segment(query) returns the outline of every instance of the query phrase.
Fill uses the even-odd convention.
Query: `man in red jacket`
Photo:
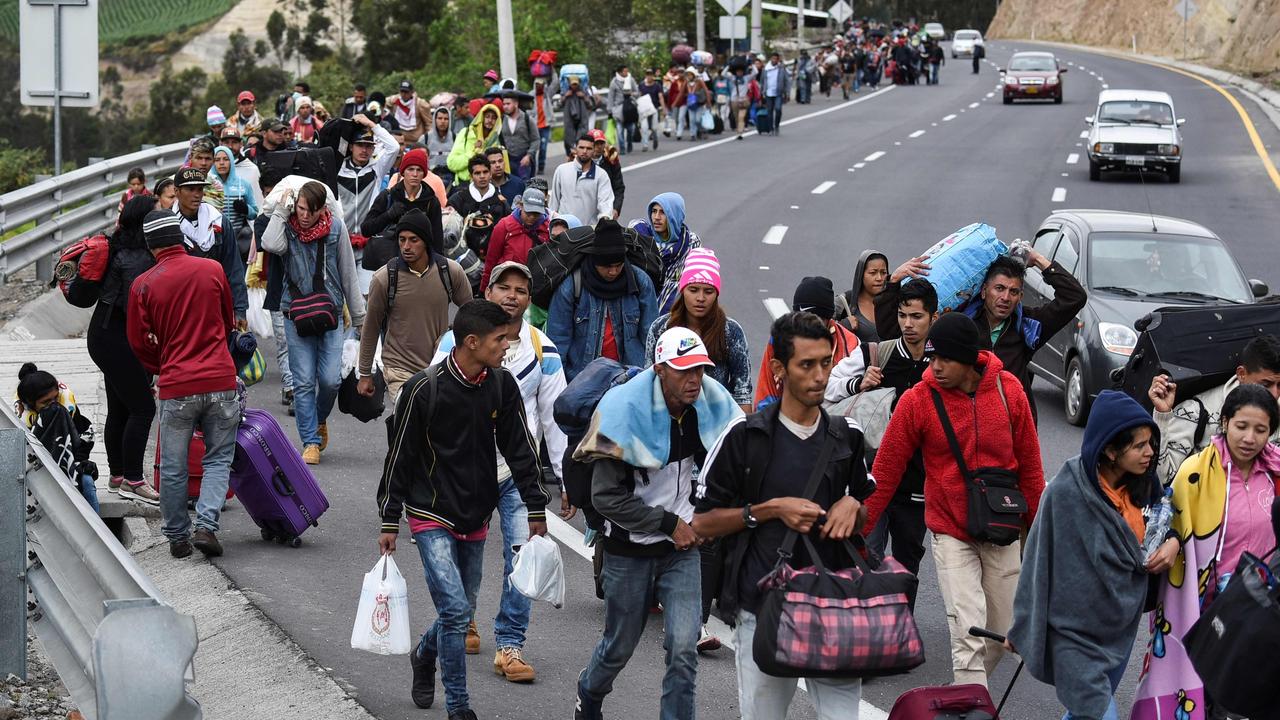
[[[177,214],[155,210],[146,216],[143,227],[147,244],[158,263],[131,284],[126,330],[132,349],[147,371],[158,376],[157,385],[160,402],[160,434],[162,439],[160,466],[160,506],[171,553],[177,559],[191,555],[193,545],[208,557],[222,555],[222,548],[215,535],[229,483],[229,472],[241,413],[236,391],[236,369],[229,350],[228,334],[235,324],[230,287],[221,265],[213,260],[190,256],[185,249]],[[204,475],[196,508],[196,528],[193,534],[187,504],[188,446],[197,425],[205,432]]]
[[[522,193],[519,203],[511,213],[495,224],[487,248],[484,270],[481,280],[481,291],[486,289],[493,269],[504,262],[513,261],[523,265],[527,264],[530,250],[535,246],[548,242],[548,231],[549,219],[544,191],[535,188],[528,188]]]
[[[868,516],[864,528],[872,528],[893,497],[913,455],[920,450],[925,464],[925,523],[934,535],[933,554],[949,624],[955,684],[975,683],[984,685],[1003,654],[1003,646],[967,635],[969,626],[979,626],[1004,634],[1012,624],[1013,603],[1021,565],[1017,526],[1030,526],[1045,484],[1035,421],[1021,384],[993,353],[981,349],[976,323],[961,313],[947,313],[932,324],[925,350],[932,360],[921,381],[902,395],[891,419],[874,462],[875,492],[866,502]],[[1016,474],[1017,490],[991,494],[1001,509],[1015,513],[997,528],[1011,528],[1012,536],[993,544],[991,527],[978,522],[981,512],[970,518],[970,482],[961,471],[934,400],[940,398],[962,454],[964,468],[990,478],[992,468]]]

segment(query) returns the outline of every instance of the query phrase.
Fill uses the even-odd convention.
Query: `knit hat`
[[[721,290],[721,280],[720,265],[713,250],[703,248],[696,248],[689,251],[678,286],[681,291],[688,285],[697,283],[713,286],[718,294]]]
[[[934,355],[968,365],[976,365],[980,349],[978,328],[974,321],[965,314],[957,312],[942,314],[930,329],[925,347],[925,355]]]
[[[304,106],[309,106],[314,108],[315,105],[312,99],[308,96],[303,95],[299,97],[295,103],[295,109],[299,109]]]
[[[499,76],[497,72],[492,69],[488,69],[484,74],[483,78],[492,81],[496,83],[499,81]]]
[[[19,381],[17,392],[19,400],[28,408],[34,410],[37,401],[51,390],[58,389],[58,381],[51,373],[39,370],[35,364],[29,362],[23,364],[18,373]]]
[[[420,147],[416,147],[404,153],[400,166],[400,173],[409,167],[414,166],[420,167],[425,173],[428,169],[428,158],[426,150]]]
[[[422,239],[428,246],[432,246],[434,235],[432,225],[428,217],[422,210],[415,208],[405,213],[399,221],[396,227],[397,237],[400,232],[408,231]]]
[[[594,238],[585,252],[594,256],[597,265],[610,265],[625,261],[626,257],[626,238],[622,227],[614,220],[607,218],[601,218],[594,228]]]
[[[172,211],[154,210],[146,215],[143,222],[143,230],[148,249],[157,249],[183,243],[183,236],[180,226],[180,220],[178,215]]]
[[[223,111],[218,106],[214,105],[208,108],[206,112],[206,119],[207,123],[211,128],[214,127],[227,124],[227,120]]]
[[[835,295],[832,281],[828,278],[818,276],[804,277],[797,287],[793,296],[793,310],[813,313],[825,320],[831,320],[835,313]]]

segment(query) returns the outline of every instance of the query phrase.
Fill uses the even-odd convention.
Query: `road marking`
[[[914,132],[909,135],[909,138],[917,138],[925,134],[927,132],[922,129]]]
[[[1079,153],[1072,153],[1067,156],[1066,163],[1070,165],[1077,164],[1079,160]]]
[[[1064,202],[1066,197],[1067,192],[1065,188],[1061,187],[1054,188],[1051,201],[1057,203]]]
[[[769,315],[775,320],[790,311],[790,307],[782,298],[767,298],[762,301]]]
[[[791,204],[790,209],[794,210],[798,210],[800,206],[796,205],[792,205]]]
[[[824,194],[836,185],[836,181],[824,181],[824,182],[815,187],[811,192],[811,194],[819,195]]]
[[[859,162],[854,164],[853,168],[856,169],[861,169],[865,167],[866,166],[866,162]]]
[[[763,265],[758,267],[759,270],[766,271],[770,270],[770,266],[763,266]]]
[[[942,122],[947,122],[953,120],[956,116],[955,114],[951,114],[942,118]]]
[[[546,517],[547,521],[549,534],[569,549],[588,561],[593,561],[593,551],[585,545],[583,534],[578,531],[554,513],[547,513]]]
[[[933,127],[937,127],[938,125],[937,121],[936,122],[931,123],[932,128]]]
[[[864,158],[864,162],[873,162],[884,156],[886,153],[883,151],[876,151]],[[856,163],[854,167],[859,167]]]
[[[772,225],[766,233],[763,239],[763,244],[780,245],[788,229],[787,225]]]
[[[1074,144],[1077,147],[1083,147],[1083,143],[1078,142]]]
[[[674,159],[736,141],[738,136],[731,136],[678,151],[671,154],[634,164],[623,168],[624,173],[648,167]],[[785,126],[806,121],[821,116],[873,99],[893,90],[897,86],[889,85],[868,95],[842,103],[838,105],[791,119],[782,121],[780,125]],[[754,130],[744,133],[743,138],[759,134]]]
[[[994,97],[994,92],[990,92],[986,94],[985,97],[989,99],[993,97]]]
[[[1109,89],[1109,84],[1103,83],[1101,87],[1103,88],[1101,89]]]
[[[1089,135],[1089,131],[1081,131],[1079,137],[1083,139],[1087,139]]]
[[[978,102],[974,102],[968,105],[969,110],[970,109],[976,108],[980,105],[979,104]]]
[[[899,141],[895,141],[894,144],[896,146],[901,146],[903,142]]]
[[[856,169],[852,167],[851,167],[846,170],[850,173],[852,173],[856,172]]]
[[[1067,172],[1062,172],[1061,175],[1063,177],[1069,177],[1071,173]]]

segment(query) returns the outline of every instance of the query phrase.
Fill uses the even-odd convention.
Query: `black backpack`
[[[283,171],[285,175],[299,175],[325,183],[336,196],[338,192],[337,174],[338,170],[338,161],[337,154],[332,147],[300,147],[296,149],[272,151],[265,156],[265,164],[269,167]]]
[[[549,308],[553,296],[556,289],[580,263],[583,255],[594,239],[594,228],[587,226],[583,226],[576,228],[572,228],[545,243],[537,245],[530,250],[528,257],[528,266],[532,275],[531,288],[531,297],[534,304],[542,308]]]

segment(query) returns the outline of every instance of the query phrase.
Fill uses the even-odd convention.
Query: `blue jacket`
[[[639,292],[611,301],[604,301],[594,296],[582,283],[579,297],[575,300],[574,275],[567,277],[555,292],[548,313],[546,333],[560,350],[566,378],[570,382],[592,360],[600,356],[603,339],[605,311],[609,312],[621,361],[624,365],[645,366],[645,335],[658,314],[654,285],[646,273],[628,265]],[[591,271],[581,268],[574,273]]]

